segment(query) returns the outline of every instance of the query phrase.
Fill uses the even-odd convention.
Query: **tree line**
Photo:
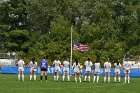
[[[140,1],[138,0],[1,0],[0,3],[0,52],[15,51],[21,56],[25,56],[25,57],[29,58],[33,56],[38,56],[40,57],[44,55],[48,55],[50,60],[58,58],[66,58],[64,57],[70,58],[71,43],[71,39],[70,35],[71,31],[71,27],[73,24],[73,39],[74,39],[83,44],[87,44],[90,46],[90,50],[86,52],[73,51],[73,59],[78,59],[83,63],[89,56],[94,62],[98,57],[102,63],[108,58],[112,61],[115,59],[122,59],[124,55],[128,52],[134,55],[134,60],[140,53]]]

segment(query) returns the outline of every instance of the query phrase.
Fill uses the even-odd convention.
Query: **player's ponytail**
[[[116,61],[117,67],[119,64],[119,62],[117,58]]]
[[[34,65],[35,63],[35,58],[33,56],[32,61]]]
[[[77,67],[78,63],[78,60],[75,59],[76,65]]]

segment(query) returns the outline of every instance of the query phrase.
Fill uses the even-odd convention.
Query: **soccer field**
[[[49,75],[47,83],[46,81],[39,81],[39,74],[37,77],[37,81],[29,81],[29,75],[25,75],[25,81],[17,81],[17,75],[5,74],[0,74],[0,93],[139,93],[140,91],[140,79],[138,78],[131,78],[130,84],[123,84],[124,80],[123,78],[121,79],[122,83],[113,83],[113,78],[111,78],[111,83],[103,83],[103,78],[101,77],[99,82],[98,84],[91,82],[74,82],[74,77],[71,77],[71,81],[69,82],[62,82],[62,77],[60,77],[60,81],[57,82],[53,81],[53,76],[50,76]],[[83,76],[82,79],[83,81]]]

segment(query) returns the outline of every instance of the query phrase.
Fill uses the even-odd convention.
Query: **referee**
[[[41,82],[44,74],[45,77],[46,82],[47,81],[47,77],[48,65],[48,61],[47,60],[48,56],[44,57],[43,56],[43,60],[41,60],[40,65],[41,74],[40,78]]]

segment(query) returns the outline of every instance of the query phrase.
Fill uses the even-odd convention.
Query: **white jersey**
[[[92,63],[91,61],[86,61],[85,64],[86,67],[86,71],[90,71],[91,73],[91,68],[93,64]]]
[[[129,70],[130,70],[131,66],[131,63],[128,61],[126,61],[123,63],[124,69]]]
[[[94,64],[95,68],[96,69],[100,69],[100,63],[96,63]]]
[[[104,66],[106,69],[111,69],[111,63],[107,62],[106,63],[105,61]]]
[[[53,63],[53,64],[55,68],[54,67],[55,72],[56,72],[60,71],[60,67],[61,63],[59,60],[55,60]]]
[[[64,68],[69,68],[69,62],[68,61],[65,61],[63,62]]]
[[[75,61],[75,63],[73,65],[74,71],[75,73],[79,73],[80,71],[80,66],[79,62],[77,66]]]
[[[120,62],[117,66],[117,63],[114,63],[115,70],[113,71],[116,73],[120,74],[121,66]]]
[[[29,63],[31,68],[36,68],[37,64],[37,62],[34,63],[34,65],[32,61]]]
[[[111,72],[111,63],[107,62],[104,63],[105,72]]]
[[[114,63],[115,70],[116,69],[121,69],[121,65],[120,62],[117,66],[117,63]]]
[[[18,71],[24,71],[24,64],[25,64],[23,60],[19,60],[18,63],[18,68],[19,66]]]
[[[97,74],[101,73],[100,72],[100,63],[96,63],[94,64],[95,68],[94,73]]]
[[[53,63],[54,66],[56,67],[60,67],[61,63],[59,60],[55,60]]]
[[[63,72],[65,73],[69,73],[69,62],[68,61],[64,61],[63,64],[64,65]]]
[[[24,67],[24,63],[25,64],[23,60],[19,60],[18,63],[18,67]]]

